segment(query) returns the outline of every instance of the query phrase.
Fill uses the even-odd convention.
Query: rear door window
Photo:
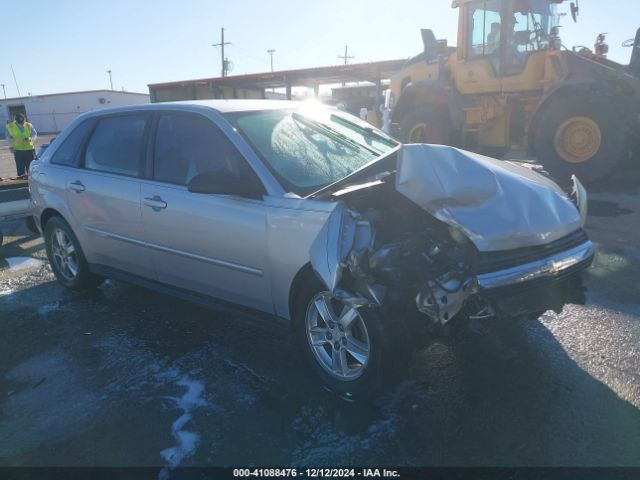
[[[79,164],[81,149],[88,135],[96,122],[92,119],[80,123],[67,137],[59,148],[55,152],[51,158],[51,163],[53,164],[77,167]]]
[[[248,165],[223,132],[210,120],[202,116],[194,114],[167,114],[160,115],[155,141],[153,175],[153,180],[180,185],[188,185],[191,179],[198,174],[207,173],[225,172],[237,177],[253,174]]]
[[[87,146],[84,165],[86,169],[129,176],[137,176],[138,174],[143,154],[145,128],[147,121],[147,115],[124,115],[104,118],[100,120]]]

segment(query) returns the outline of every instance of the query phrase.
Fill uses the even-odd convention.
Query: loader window
[[[509,32],[508,41],[506,45],[504,75],[514,75],[520,73],[525,67],[528,58],[531,53],[545,50],[549,48],[549,34],[551,26],[555,23],[555,5],[550,6],[548,2],[539,0],[521,0],[509,5],[509,10],[505,17],[505,31]]]
[[[484,2],[478,2],[477,6],[469,8],[469,14],[468,23],[470,31],[467,36],[470,43],[468,50],[468,59],[481,58],[486,58],[491,61],[496,71],[499,72],[501,35],[502,27],[501,8],[502,0],[488,0]]]

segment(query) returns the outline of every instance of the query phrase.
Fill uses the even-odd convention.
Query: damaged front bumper
[[[595,254],[595,247],[590,240],[583,244],[569,250],[544,259],[535,261],[504,270],[476,275],[479,287],[486,290],[518,285],[535,280],[546,279],[552,280],[561,277],[566,273],[574,272],[576,268],[581,269],[587,268],[591,263]]]
[[[503,167],[499,162],[455,149],[423,145],[405,146],[399,156],[394,185],[387,178],[335,193],[339,201],[310,248],[311,265],[330,291],[357,307],[387,305],[413,298],[417,309],[435,323],[446,324],[459,314],[475,319],[491,317],[536,316],[547,310],[560,311],[566,303],[584,303],[583,273],[592,263],[596,248],[582,229],[586,217],[586,193],[578,180],[574,178],[573,202],[557,185],[535,173],[513,165]],[[413,209],[399,228],[395,220]]]

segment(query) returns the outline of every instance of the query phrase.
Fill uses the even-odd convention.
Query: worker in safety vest
[[[6,125],[6,131],[10,149],[13,153],[18,177],[27,173],[31,162],[35,157],[35,148],[33,143],[37,136],[37,132],[31,123],[25,121],[24,115],[19,113],[15,115],[15,120]]]

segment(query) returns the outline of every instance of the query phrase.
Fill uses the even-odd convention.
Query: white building
[[[7,120],[12,118],[17,113],[23,113],[34,126],[38,133],[58,133],[80,114],[89,111],[110,107],[149,103],[149,94],[107,90],[95,90],[90,91],[62,93],[4,99],[0,99],[0,125],[4,126]],[[4,136],[4,128],[0,128],[0,136]]]

